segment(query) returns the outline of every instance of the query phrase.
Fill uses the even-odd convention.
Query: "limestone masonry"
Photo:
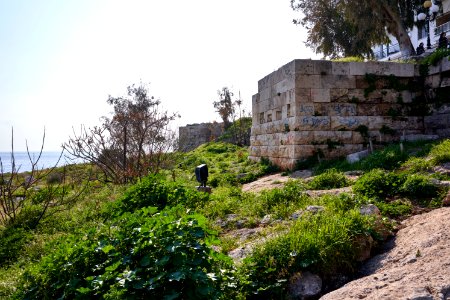
[[[250,159],[257,160],[264,156],[284,169],[292,169],[300,161],[316,155],[326,158],[339,157],[366,149],[370,143],[374,145],[400,140],[401,137],[418,136],[425,134],[433,134],[442,137],[450,135],[450,109],[444,104],[450,102],[449,77],[450,63],[446,57],[438,67],[430,67],[426,76],[419,76],[419,65],[402,63],[376,62],[341,62],[302,60],[294,60],[262,79],[258,83],[258,93],[252,97],[252,123]]]
[[[212,123],[189,124],[183,127],[179,127],[179,146],[180,150],[185,152],[190,151],[196,148],[202,144],[209,142],[214,140],[224,133],[223,123],[218,123],[214,122]]]

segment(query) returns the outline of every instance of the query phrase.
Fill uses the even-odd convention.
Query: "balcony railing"
[[[441,34],[443,32],[449,32],[450,30],[450,22],[446,22],[448,23],[445,23],[441,25],[436,27],[435,30],[435,35],[437,36]]]
[[[384,45],[382,45],[380,50],[374,52],[375,59],[379,60],[380,59],[390,56],[399,52],[400,52],[400,48],[398,43],[394,44]]]

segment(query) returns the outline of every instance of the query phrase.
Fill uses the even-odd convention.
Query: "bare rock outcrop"
[[[402,222],[403,228],[399,230],[393,242],[393,248],[387,252],[376,256],[368,260],[363,269],[366,276],[351,282],[341,288],[323,296],[322,300],[341,299],[408,299],[412,300],[427,299],[450,299],[450,207],[445,207],[420,215],[416,215]]]

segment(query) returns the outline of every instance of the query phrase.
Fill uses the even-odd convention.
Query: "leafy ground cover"
[[[436,179],[447,180],[448,174],[438,174],[433,170],[441,164],[450,162],[450,140],[430,143],[404,143],[402,152],[399,145],[391,145],[374,153],[356,164],[349,164],[343,160],[326,161],[312,166],[317,176],[310,181],[290,180],[283,187],[257,193],[243,192],[240,185],[277,170],[267,159],[259,163],[248,161],[246,149],[225,143],[208,143],[186,154],[176,154],[178,161],[175,167],[128,185],[101,184],[93,176],[87,192],[67,209],[56,212],[39,224],[36,228],[2,225],[0,229],[0,298],[30,299],[83,298],[115,299],[122,298],[136,299],[147,297],[166,299],[278,298],[286,296],[288,280],[293,273],[307,270],[313,271],[330,283],[337,271],[351,277],[358,268],[358,248],[354,242],[363,237],[369,237],[382,244],[383,231],[389,231],[396,224],[388,218],[405,218],[419,208],[429,209],[439,206],[448,189],[444,185],[436,185]],[[237,230],[261,228],[265,226],[258,236],[259,241],[249,255],[239,263],[234,262],[225,254],[242,245],[241,239],[230,234]],[[194,167],[204,163],[208,164],[210,176],[209,184],[214,187],[211,194],[197,192],[195,188]],[[336,188],[353,185],[353,194],[325,195],[318,197],[310,197],[306,190]],[[381,219],[360,214],[360,206],[373,203],[383,212]],[[342,172],[359,169],[365,173],[353,183]],[[78,172],[87,171],[88,166],[74,168]],[[269,220],[264,226],[262,220]]]

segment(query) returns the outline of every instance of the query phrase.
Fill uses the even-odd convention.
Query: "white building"
[[[431,17],[429,22],[430,26],[429,33],[430,31],[430,38],[431,50],[427,51],[433,51],[437,46],[439,37],[442,32],[446,32],[449,39],[450,33],[450,0],[435,1],[433,2],[441,7],[440,11],[436,14],[435,18]],[[394,37],[390,37],[392,42],[388,45],[380,45],[373,48],[376,60],[383,61],[401,58],[402,55],[397,41]],[[423,41],[425,48],[427,48],[427,37],[428,37],[425,23],[421,26],[415,26],[409,33],[414,49]]]

